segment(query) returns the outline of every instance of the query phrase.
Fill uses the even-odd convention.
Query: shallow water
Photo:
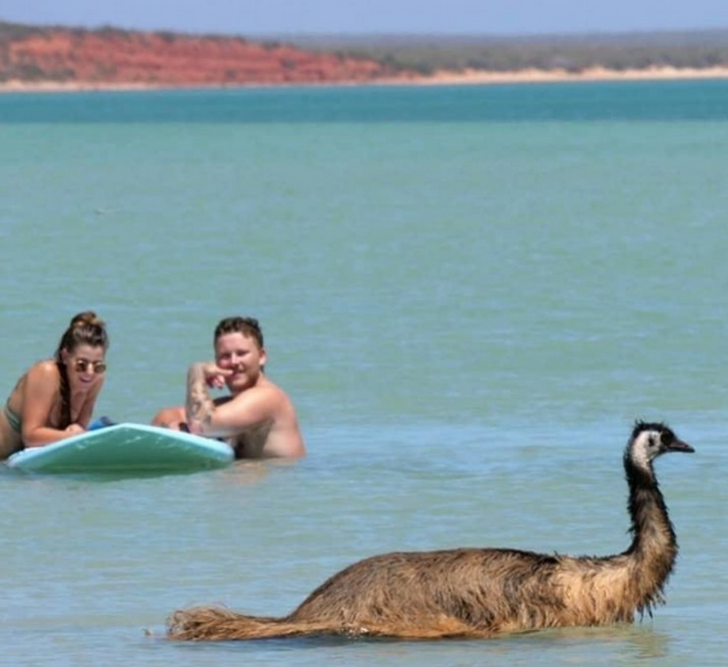
[[[187,364],[210,355],[212,328],[222,316],[241,313],[260,317],[267,338],[270,376],[292,393],[311,454],[297,464],[239,463],[223,471],[152,478],[28,477],[0,469],[4,507],[0,665],[216,665],[244,661],[262,664],[559,665],[723,665],[726,652],[726,480],[724,352],[728,241],[721,222],[727,207],[728,83],[598,84],[450,89],[354,89],[0,96],[0,183],[0,258],[5,269],[0,364],[6,393],[32,360],[51,354],[70,316],[91,306],[108,321],[111,337],[110,370],[97,413],[146,423],[160,406],[181,402]],[[162,640],[166,615],[186,605],[220,602],[243,612],[285,614],[326,578],[354,560],[385,551],[495,545],[597,555],[619,552],[630,543],[621,457],[634,418],[666,419],[697,453],[665,458],[656,465],[682,550],[666,591],[667,605],[634,626],[551,631],[485,641],[427,642],[296,640],[198,645]]]

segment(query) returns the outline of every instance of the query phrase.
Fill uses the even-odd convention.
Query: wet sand
[[[728,79],[728,67],[700,68],[678,68],[668,67],[626,70],[610,70],[598,67],[574,73],[563,70],[539,70],[533,69],[509,72],[499,72],[479,70],[449,71],[440,71],[428,76],[413,76],[376,80],[363,84],[359,82],[335,82],[308,84],[304,83],[287,85],[421,85],[425,86],[440,85],[474,85],[565,82],[648,80],[713,79]],[[187,86],[131,83],[75,82],[70,83],[9,81],[0,84],[0,92],[63,92],[100,91],[125,91],[181,88],[261,87],[281,84],[255,83],[231,86],[222,84],[193,85]]]

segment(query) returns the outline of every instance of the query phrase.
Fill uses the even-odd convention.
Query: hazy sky
[[[186,0],[0,0],[0,20],[37,24],[55,24],[84,27],[110,25],[123,28],[246,35],[294,33],[407,33],[536,34],[670,30],[706,28],[728,28],[728,0]]]

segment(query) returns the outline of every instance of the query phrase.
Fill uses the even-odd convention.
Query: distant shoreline
[[[515,72],[499,72],[475,70],[468,70],[460,72],[438,72],[431,76],[415,79],[413,83],[419,85],[472,85],[506,83],[533,83],[556,82],[652,80],[709,79],[719,79],[728,78],[728,67],[678,69],[673,67],[668,67],[622,70],[611,70],[599,67],[595,67],[576,73],[568,72],[564,70],[542,70],[532,69]]]
[[[507,84],[612,81],[650,81],[693,79],[728,79],[728,67],[700,68],[684,68],[662,67],[655,68],[624,70],[611,70],[603,68],[593,68],[576,73],[559,70],[541,70],[533,69],[510,72],[499,72],[479,70],[452,71],[440,71],[431,75],[400,77],[367,81],[299,83],[278,84],[256,83],[230,85],[219,83],[179,85],[123,83],[59,82],[36,82],[12,81],[0,83],[0,93],[39,92],[135,91],[156,90],[214,89],[315,86],[326,87],[376,85],[406,85],[419,86]]]

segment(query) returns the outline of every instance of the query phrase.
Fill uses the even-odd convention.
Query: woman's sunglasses
[[[107,364],[102,361],[91,361],[84,359],[77,359],[74,363],[74,369],[78,372],[88,372],[92,368],[95,374],[103,374],[107,369]]]

